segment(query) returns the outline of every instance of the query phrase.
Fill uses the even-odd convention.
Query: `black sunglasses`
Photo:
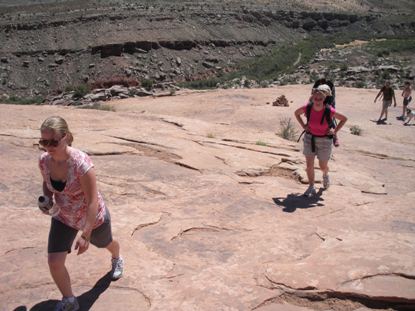
[[[44,147],[57,147],[62,139],[63,137],[62,138],[58,140],[53,139],[47,140],[49,139],[41,139],[39,140],[39,144],[43,146]]]

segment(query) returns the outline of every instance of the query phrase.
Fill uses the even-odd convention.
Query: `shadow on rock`
[[[80,305],[80,311],[85,311],[90,310],[95,302],[104,291],[108,288],[111,283],[111,277],[110,273],[107,273],[95,284],[93,288],[88,291],[77,297]],[[48,300],[39,303],[32,307],[29,311],[53,311],[56,305],[60,301],[56,300]],[[24,306],[20,306],[12,311],[27,311],[27,308]]]
[[[78,297],[79,305],[80,303],[81,309],[79,310],[89,310],[102,293],[108,288],[112,281],[111,278],[111,274],[110,272],[105,275],[96,283],[92,289],[84,293]]]
[[[371,119],[370,121],[377,124],[378,125],[391,125],[391,123],[388,123],[387,120],[384,119],[380,120],[375,120]]]
[[[307,197],[302,194],[290,194],[285,198],[273,198],[274,203],[279,206],[283,207],[282,211],[290,213],[294,212],[297,209],[305,209],[320,206],[325,206],[320,202],[325,200],[321,197],[323,190],[319,188],[317,195],[312,197]]]

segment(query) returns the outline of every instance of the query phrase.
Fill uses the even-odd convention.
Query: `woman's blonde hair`
[[[59,116],[52,116],[48,118],[42,123],[40,130],[42,131],[47,130],[51,130],[55,132],[55,133],[59,133],[62,137],[66,134],[66,140],[68,145],[71,146],[73,141],[73,136],[69,129],[67,122],[62,118]]]

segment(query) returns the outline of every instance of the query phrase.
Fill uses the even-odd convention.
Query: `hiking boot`
[[[117,258],[112,258],[112,263],[111,276],[112,280],[117,280],[121,278],[123,273],[123,268],[124,262],[121,256]]]
[[[336,136],[338,135],[333,135],[333,143],[335,147],[339,147],[340,146],[338,137]]]
[[[314,187],[314,185],[310,185],[304,193],[303,195],[307,197],[312,197],[317,195],[317,193]]]
[[[323,185],[324,189],[328,189],[330,186],[330,182],[329,175],[323,175]]]
[[[397,120],[402,120],[403,121],[404,120],[404,116],[403,115],[398,117],[397,116]]]
[[[57,311],[76,311],[80,309],[78,301],[76,297],[64,297],[56,306],[54,310]]]

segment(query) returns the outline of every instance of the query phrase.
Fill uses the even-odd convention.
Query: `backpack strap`
[[[310,119],[311,113],[311,111],[313,103],[311,101],[307,104],[306,109],[306,114],[307,124],[308,124]]]
[[[324,122],[325,119],[327,123],[329,127],[330,128],[335,128],[333,120],[331,117],[331,107],[330,105],[326,105],[324,109],[325,109],[321,120],[320,124],[323,124]]]
[[[320,124],[323,124],[325,120],[330,128],[335,128],[335,126],[332,118],[331,117],[331,106],[326,104],[324,110]],[[306,111],[305,116],[306,114],[307,124],[308,124],[310,119],[312,107],[312,102],[309,102],[306,107]],[[312,151],[315,152],[315,135],[311,135],[312,137],[311,136]],[[307,131],[303,131],[299,137],[297,141],[298,143],[302,135]]]
[[[312,104],[311,100],[306,106],[306,111],[305,113],[307,121],[306,125],[308,125],[310,119]],[[298,142],[299,142],[301,138],[306,132],[305,129],[300,135],[297,141]]]

